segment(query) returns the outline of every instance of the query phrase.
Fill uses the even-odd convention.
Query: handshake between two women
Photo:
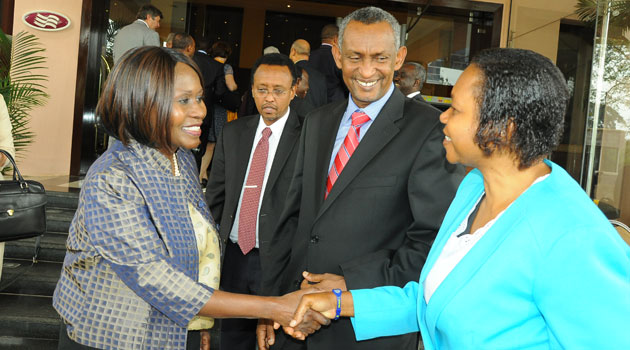
[[[304,272],[304,279],[300,290],[278,297],[280,307],[273,313],[269,319],[260,319],[257,329],[257,340],[259,349],[266,350],[275,343],[275,330],[282,328],[286,334],[296,339],[302,340],[319,330],[323,326],[327,326],[335,319],[341,316],[353,316],[352,295],[346,291],[345,279],[340,275],[329,274],[315,274]],[[333,288],[338,294],[333,293]]]

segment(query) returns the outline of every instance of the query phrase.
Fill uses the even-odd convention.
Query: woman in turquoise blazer
[[[357,340],[421,331],[424,349],[630,349],[630,249],[618,235],[601,212],[565,170],[545,158],[559,142],[568,96],[567,88],[561,73],[549,60],[531,51],[514,49],[492,49],[480,53],[461,76],[454,88],[452,107],[441,116],[445,135],[444,145],[448,160],[474,168],[462,182],[445,218],[422,271],[419,282],[409,282],[404,288],[388,287],[345,292],[340,296],[341,308],[336,308],[337,298],[332,292],[303,296],[293,323],[298,324],[305,309],[312,308],[332,318],[338,314],[351,316]]]

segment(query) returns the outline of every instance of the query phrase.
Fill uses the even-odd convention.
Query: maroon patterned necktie
[[[325,198],[327,197],[338,177],[354,152],[359,143],[360,127],[365,123],[371,119],[367,114],[356,110],[351,116],[352,120],[352,123],[344,140],[335,158],[332,166],[329,172],[327,181]]]
[[[272,132],[270,128],[266,127],[262,132],[262,137],[256,146],[250,165],[249,172],[245,185],[242,198],[239,217],[238,238],[238,243],[243,254],[247,254],[255,247],[256,237],[256,225],[258,217],[258,210],[267,162],[269,146],[269,138]]]

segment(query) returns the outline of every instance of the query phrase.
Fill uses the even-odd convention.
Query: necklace
[[[175,176],[181,176],[181,175],[178,164],[176,153],[173,154],[173,158],[174,172]]]

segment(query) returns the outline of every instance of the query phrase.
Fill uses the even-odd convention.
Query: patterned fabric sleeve
[[[131,179],[122,171],[113,170],[111,174],[100,174],[96,180],[88,183],[83,188],[86,206],[91,206],[85,210],[85,228],[94,247],[98,252],[110,265],[120,279],[141,298],[184,328],[211,297],[213,289],[197,283],[184,273],[185,269],[168,256],[167,249],[154,225],[143,197]],[[95,281],[103,286],[103,293],[107,293],[107,281]]]
[[[232,66],[228,64],[224,64],[224,74],[227,75],[234,75],[234,72]]]

